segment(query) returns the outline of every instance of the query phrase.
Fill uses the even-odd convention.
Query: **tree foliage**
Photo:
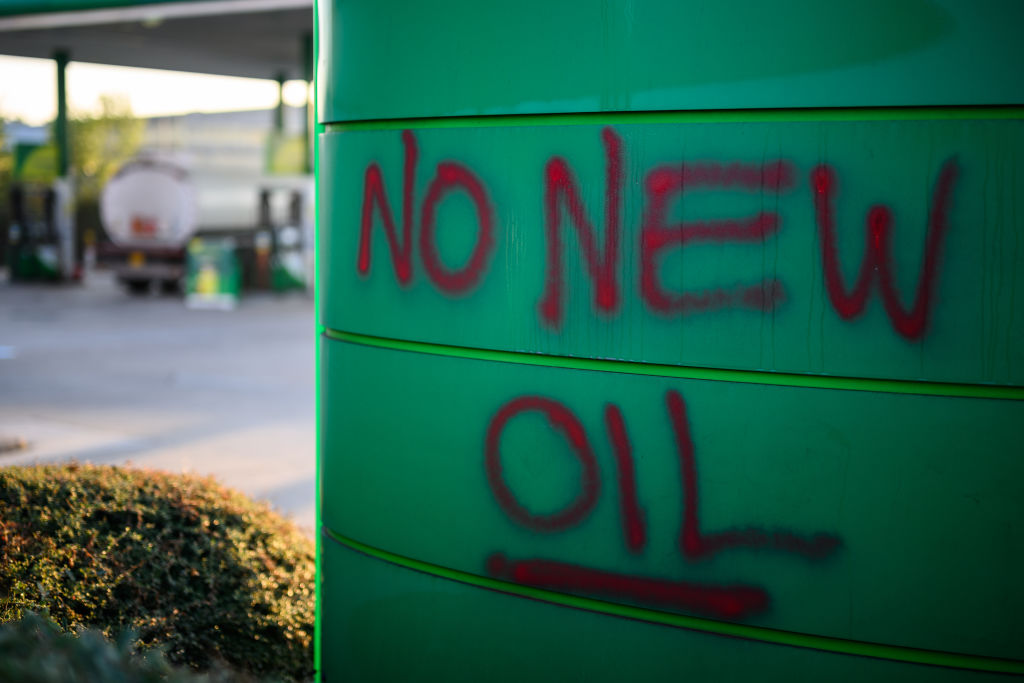
[[[97,197],[106,183],[123,163],[136,154],[142,142],[145,122],[132,114],[127,98],[104,95],[101,99],[100,113],[92,115],[80,115],[72,118],[70,125],[71,159],[78,195],[86,197]]]
[[[128,101],[124,96],[102,95],[100,101],[100,108],[98,113],[77,113],[69,120],[70,159],[77,195],[81,198],[96,198],[105,184],[122,164],[136,154],[143,141],[145,121],[134,116]],[[48,184],[58,176],[56,143],[51,134],[51,142],[33,151],[19,170],[19,179],[28,182]],[[0,159],[0,174],[6,163]]]

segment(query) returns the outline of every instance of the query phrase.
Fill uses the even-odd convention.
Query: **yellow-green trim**
[[[320,188],[318,180],[320,175],[319,138],[324,129],[318,118],[319,80],[319,0],[315,0],[313,8],[312,47],[312,103],[307,98],[307,106],[311,106],[313,119],[312,154],[314,178],[313,212],[314,220],[314,237],[313,282],[315,343],[315,454],[316,462],[314,510],[315,528],[319,529],[321,524],[323,486],[321,460],[321,350],[325,329],[321,324],[320,253]],[[322,535],[317,533],[315,553],[315,575],[314,596],[315,604],[313,652],[314,658],[314,675],[317,682],[322,681],[322,573]]]
[[[433,355],[571,369],[612,372],[683,379],[734,382],[778,386],[967,398],[976,398],[1002,400],[1024,400],[1024,387],[887,379],[878,379],[699,367],[680,365],[670,365],[617,360],[571,357],[521,352],[492,350],[387,338],[325,328],[324,334],[331,339],[366,346]]]
[[[419,129],[620,124],[802,122],[969,120],[1024,120],[1024,106],[938,106],[931,107],[797,108],[673,111],[607,112],[466,116],[384,119],[335,122],[326,124],[326,132]]]

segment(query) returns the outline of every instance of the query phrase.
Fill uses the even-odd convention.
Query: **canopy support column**
[[[69,59],[68,51],[59,50],[53,53],[57,71],[57,110],[54,131],[57,154],[57,176],[66,178],[70,173],[70,147],[68,126],[66,80],[66,72]]]
[[[304,123],[303,171],[308,174],[313,172],[313,158],[312,147],[313,143],[312,118],[315,114],[312,110],[310,93],[313,79],[314,59],[314,45],[312,33],[306,33],[303,37],[302,53],[303,57],[303,78],[306,84],[305,93],[304,115],[303,119]]]
[[[76,255],[76,244],[77,240],[74,210],[74,189],[70,149],[70,136],[68,117],[66,74],[70,56],[67,50],[57,50],[52,54],[56,63],[57,89],[57,110],[54,128],[54,135],[57,152],[57,178],[53,185],[53,227],[57,250],[57,277],[67,280],[80,278],[81,273]]]
[[[284,126],[284,85],[286,78],[286,74],[282,72],[276,78],[278,85],[278,98],[274,121],[274,132],[280,137],[283,132]]]

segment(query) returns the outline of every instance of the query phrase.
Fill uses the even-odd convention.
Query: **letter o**
[[[523,396],[506,403],[492,419],[487,431],[485,461],[488,482],[500,505],[509,517],[521,525],[538,532],[553,532],[562,531],[577,524],[585,518],[596,504],[600,488],[600,480],[596,459],[587,439],[583,426],[568,408],[553,400],[537,396]],[[544,413],[549,423],[564,434],[571,445],[573,453],[583,468],[580,491],[574,500],[561,510],[546,515],[534,514],[521,504],[505,481],[499,445],[501,435],[508,421],[521,412],[538,411]]]
[[[477,284],[488,257],[494,246],[492,213],[484,186],[469,169],[455,162],[443,162],[438,165],[437,173],[429,188],[422,206],[420,239],[421,257],[428,275],[441,290],[455,294],[465,292]],[[476,245],[466,265],[460,270],[450,270],[441,262],[435,242],[436,220],[436,206],[446,194],[460,185],[474,202],[478,216],[479,230]]]

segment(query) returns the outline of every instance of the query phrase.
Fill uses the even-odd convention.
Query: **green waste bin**
[[[1022,5],[1009,2],[648,2],[388,3],[358,0],[319,5],[319,222],[320,422],[320,671],[327,681],[656,681],[989,680],[992,673],[1023,674],[1024,458],[1024,313],[1024,168]]]

